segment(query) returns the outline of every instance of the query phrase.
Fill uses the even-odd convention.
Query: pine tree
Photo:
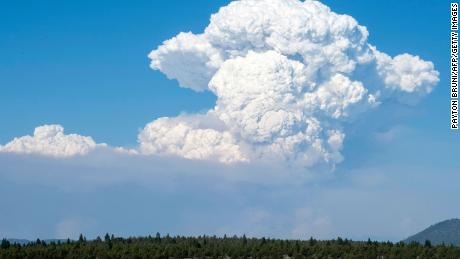
[[[6,239],[2,239],[0,247],[3,249],[8,249],[10,246],[10,242]]]
[[[104,240],[105,242],[109,242],[110,240],[110,236],[107,232],[105,236],[104,235]]]
[[[82,235],[84,234],[80,234],[78,242],[81,243],[85,243],[86,242],[86,238]]]
[[[424,246],[427,247],[431,247],[432,245],[431,246],[431,241],[429,240],[425,240],[425,242]]]
[[[157,232],[155,237],[155,241],[159,243],[161,242],[161,236],[159,232]]]

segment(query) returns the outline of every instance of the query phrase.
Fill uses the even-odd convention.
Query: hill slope
[[[446,220],[433,225],[422,231],[404,240],[404,242],[410,242],[415,241],[423,244],[426,240],[430,240],[432,244],[439,244],[443,243],[448,244],[460,245],[460,219],[449,219],[451,220]]]

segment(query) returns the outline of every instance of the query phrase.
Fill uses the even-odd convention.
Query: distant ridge
[[[432,225],[424,230],[414,235],[407,238],[404,242],[409,243],[414,241],[423,244],[427,239],[434,245],[438,245],[443,243],[447,245],[450,244],[456,245],[460,245],[460,219],[456,218],[455,219],[451,219],[440,222],[436,224]]]

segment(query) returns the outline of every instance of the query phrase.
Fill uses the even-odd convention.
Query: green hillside
[[[433,225],[422,231],[406,239],[405,242],[408,243],[415,241],[416,242],[423,243],[427,240],[431,241],[432,244],[449,244],[460,245],[460,219],[449,219],[451,220],[446,220]]]

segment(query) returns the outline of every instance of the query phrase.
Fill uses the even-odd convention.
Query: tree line
[[[169,259],[174,258],[339,258],[343,259],[350,258],[442,258],[460,258],[460,247],[449,245],[441,245],[433,246],[428,240],[423,244],[413,242],[409,244],[402,242],[394,243],[390,242],[364,241],[355,241],[339,238],[332,240],[317,240],[313,238],[306,240],[290,240],[263,238],[249,238],[245,236],[222,237],[210,236],[187,237],[181,236],[161,236],[158,232],[155,236],[122,238],[107,234],[103,239],[99,237],[93,240],[88,240],[82,235],[75,241],[69,239],[65,241],[49,242],[38,240],[24,244],[13,244],[3,238],[0,247],[0,258],[45,258],[49,259],[60,258],[163,258]]]

